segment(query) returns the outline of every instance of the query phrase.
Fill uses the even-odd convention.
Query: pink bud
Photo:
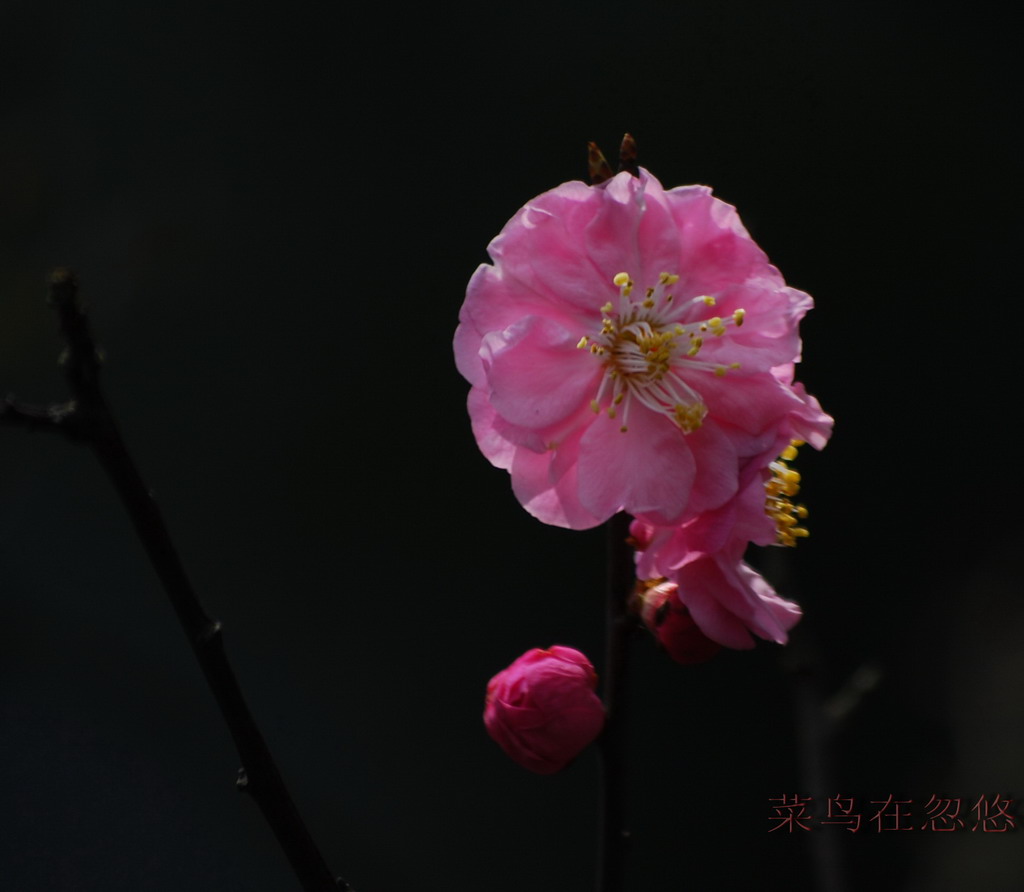
[[[673,660],[684,665],[698,664],[708,661],[717,654],[722,646],[707,637],[692,618],[689,611],[678,597],[678,586],[671,582],[661,582],[646,589],[642,594],[641,618]]]
[[[604,723],[604,706],[595,693],[597,678],[594,668],[585,655],[572,648],[556,645],[546,649],[534,648],[524,654],[490,680],[487,687],[484,721],[487,731],[513,761],[536,773],[552,774],[562,769],[599,735]]]
[[[629,530],[630,536],[626,541],[638,551],[644,551],[652,542],[654,531],[654,527],[650,524],[638,519],[633,519],[630,523]]]

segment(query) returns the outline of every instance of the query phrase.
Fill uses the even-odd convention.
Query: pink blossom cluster
[[[790,287],[745,230],[735,210],[702,185],[666,189],[643,168],[636,177],[624,172],[596,187],[570,181],[528,202],[488,246],[492,263],[480,265],[470,281],[455,338],[457,367],[472,385],[468,402],[474,434],[485,457],[510,473],[515,496],[530,513],[546,523],[577,529],[592,527],[622,510],[635,516],[638,573],[649,592],[668,582],[684,611],[671,609],[672,625],[691,621],[709,640],[735,649],[753,646],[752,634],[782,643],[800,608],[776,595],[767,582],[742,560],[747,544],[792,543],[801,535],[800,508],[789,502],[795,473],[785,463],[795,441],[821,449],[830,435],[832,421],[793,376],[800,354],[799,321],[812,305],[811,296]]]
[[[731,648],[744,649],[755,645],[750,633],[784,645],[788,631],[802,615],[798,605],[777,595],[769,583],[743,559],[748,545],[791,544],[807,531],[799,524],[806,510],[791,501],[798,488],[799,476],[782,457],[763,468],[752,465],[739,492],[721,507],[697,514],[677,525],[656,525],[639,518],[630,525],[631,538],[637,549],[636,560],[638,577],[644,582],[639,596],[644,620],[670,655],[680,663],[700,662],[698,654],[715,655],[692,636],[685,642],[665,640],[674,626],[653,624],[654,609],[664,597],[665,588],[670,589],[692,623],[711,641]],[[795,457],[796,446],[791,444],[783,450],[783,456]]]

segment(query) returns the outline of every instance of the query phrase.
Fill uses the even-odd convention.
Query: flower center
[[[740,364],[723,365],[696,360],[707,335],[722,337],[731,325],[742,325],[745,311],[737,310],[728,318],[702,315],[716,303],[714,296],[701,296],[677,304],[670,289],[680,280],[677,274],[661,273],[656,285],[646,288],[642,297],[633,298],[634,284],[627,273],[621,272],[612,279],[620,290],[618,307],[610,301],[602,307],[602,326],[599,333],[581,338],[578,348],[587,348],[604,362],[605,374],[591,407],[596,414],[606,409],[609,418],[615,419],[621,411],[621,432],[628,432],[628,415],[634,401],[672,419],[685,434],[698,429],[708,411],[700,394],[681,377],[685,371],[696,370],[722,375]]]
[[[799,526],[799,522],[808,516],[808,510],[804,505],[792,503],[791,498],[799,493],[801,475],[786,463],[796,458],[798,447],[804,445],[803,441],[793,440],[789,446],[782,452],[780,458],[769,465],[773,476],[765,483],[766,497],[765,511],[774,519],[776,526],[777,544],[794,547],[798,538],[805,538],[810,534],[805,527]]]

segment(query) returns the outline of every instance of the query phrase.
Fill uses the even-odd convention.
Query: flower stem
[[[597,888],[598,892],[620,892],[624,889],[625,863],[630,835],[625,824],[624,802],[625,796],[625,676],[628,638],[636,622],[627,612],[626,607],[634,576],[632,554],[627,542],[630,517],[620,512],[607,523],[606,655],[604,671],[604,700],[606,711],[606,725],[598,742],[601,756],[601,830],[600,857]]]
[[[62,363],[74,401],[48,410],[30,409],[8,398],[0,409],[0,422],[61,431],[73,439],[83,439],[90,445],[117,492],[174,609],[235,742],[242,763],[237,782],[238,788],[250,794],[264,815],[306,892],[335,892],[352,887],[332,875],[296,809],[260,731],[249,710],[225,652],[220,623],[210,618],[202,607],[185,572],[156,503],[142,479],[124,443],[99,384],[100,360],[85,313],[78,303],[76,278],[67,270],[57,270],[50,279],[50,303],[56,310],[67,349]]]

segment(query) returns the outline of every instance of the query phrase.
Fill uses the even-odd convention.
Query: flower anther
[[[793,440],[781,454],[779,459],[768,465],[772,476],[765,483],[766,500],[765,511],[775,521],[777,544],[794,547],[798,538],[806,538],[810,531],[798,524],[808,516],[808,509],[803,505],[792,502],[791,498],[800,492],[800,474],[786,463],[796,457],[798,448],[804,444],[799,440]]]

